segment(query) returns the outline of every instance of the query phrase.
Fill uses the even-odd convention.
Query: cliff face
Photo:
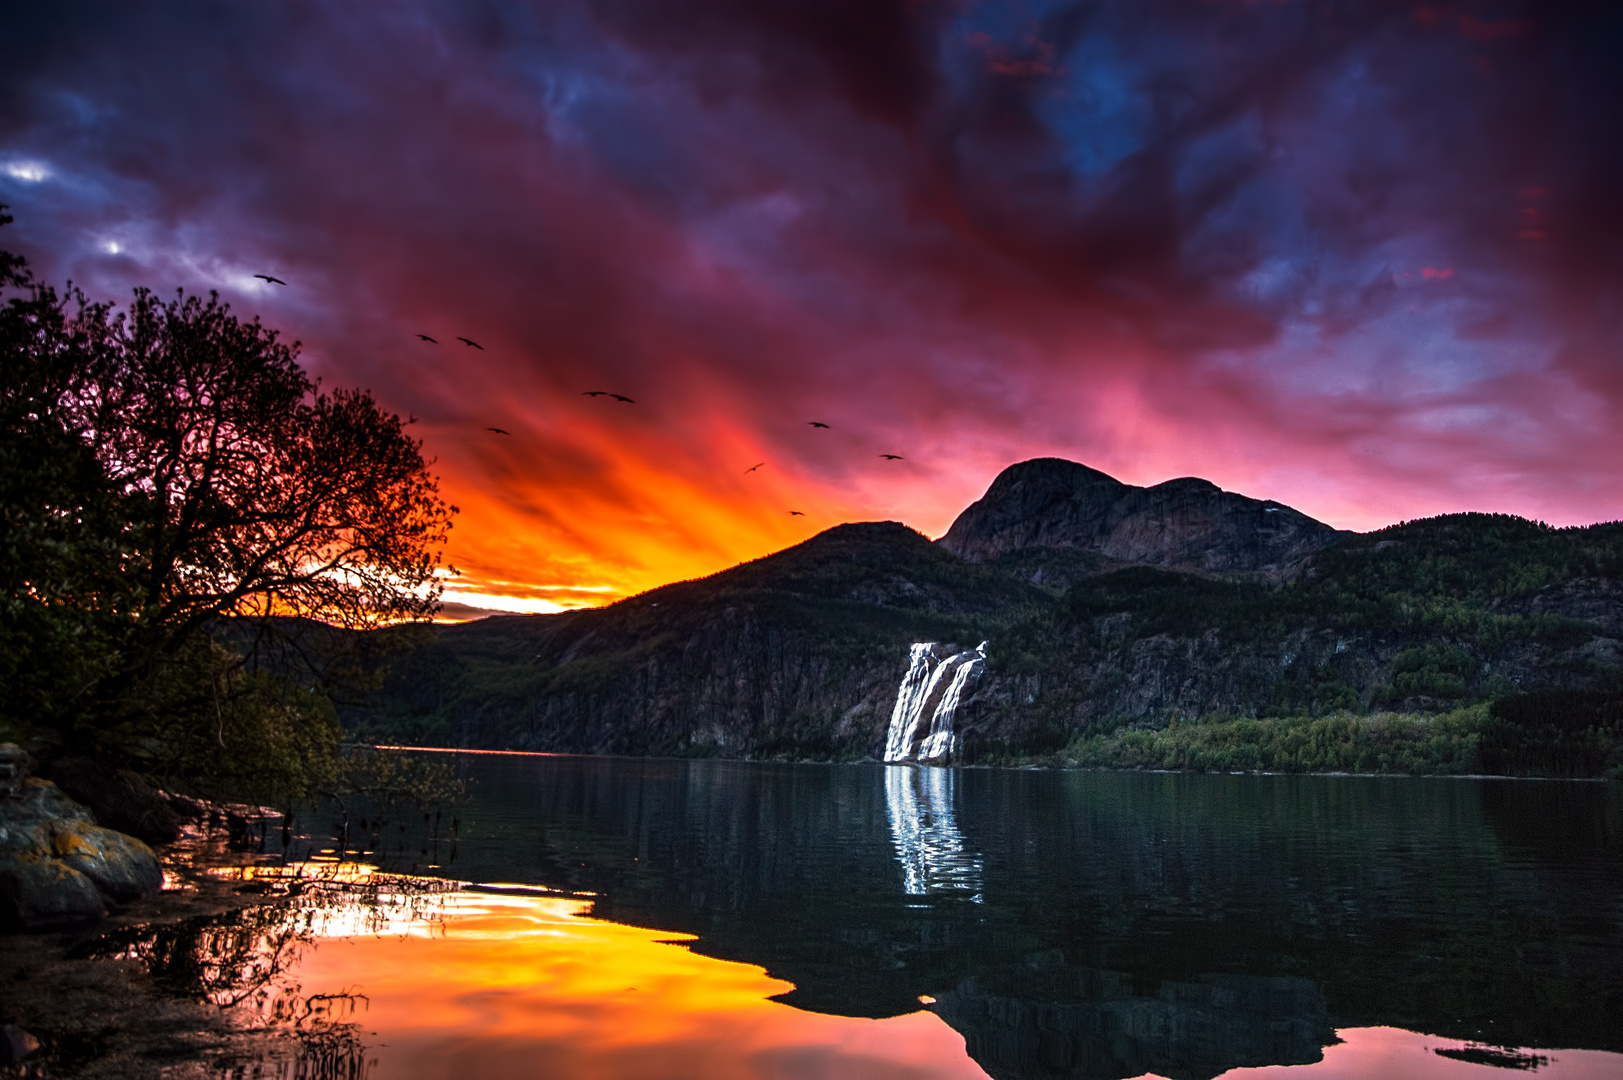
[[[1348,535],[1284,505],[1223,491],[1208,481],[1195,478],[1174,479],[1148,488],[1130,486],[1085,465],[1048,457],[1019,463],[1002,471],[981,499],[962,512],[939,544],[972,563],[1044,549],[1072,549],[1091,552],[1119,562],[1215,572],[1258,572],[1275,577],[1286,574],[1304,559]]]
[[[382,691],[347,712],[350,724],[383,736],[438,744],[570,752],[882,757],[897,685],[914,641],[973,644],[1012,621],[1048,606],[1053,598],[1041,589],[988,569],[968,566],[915,531],[893,522],[842,525],[783,552],[696,582],[676,583],[605,608],[548,616],[500,617],[430,630],[431,640],[388,659]]]

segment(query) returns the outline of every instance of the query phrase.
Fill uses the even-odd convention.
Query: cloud
[[[25,159],[15,159],[0,165],[0,172],[13,179],[31,184],[41,183],[51,176],[50,169],[42,162]]]
[[[802,2],[402,3],[382,9],[302,7],[31,10],[0,48],[0,196],[19,218],[6,240],[51,274],[117,297],[134,285],[210,289],[304,342],[306,361],[330,383],[366,385],[416,425],[463,514],[450,552],[473,593],[571,605],[712,571],[852,518],[896,518],[938,535],[1004,464],[1041,453],[1075,457],[1140,484],[1195,473],[1357,528],[1449,509],[1506,509],[1568,522],[1616,516],[1623,485],[1618,426],[1623,159],[1618,17],[1588,7],[1547,4],[1363,5],[1335,12],[1303,4]],[[50,162],[50,184],[11,173],[15,162]],[[624,393],[635,406],[581,396],[593,388]]]

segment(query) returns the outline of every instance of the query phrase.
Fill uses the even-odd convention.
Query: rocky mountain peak
[[[1091,552],[1124,562],[1215,572],[1259,572],[1277,576],[1310,555],[1348,535],[1280,503],[1226,492],[1208,480],[1192,477],[1174,479],[1148,488],[1130,485],[1079,463],[1053,458],[1042,458],[1014,464],[999,474],[981,499],[966,509],[937,543],[960,557],[976,563],[1039,549],[1071,549]]]

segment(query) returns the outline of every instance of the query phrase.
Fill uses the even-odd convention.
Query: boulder
[[[141,840],[98,825],[87,808],[68,798],[54,783],[36,778],[27,778],[15,796],[0,798],[0,925],[11,930],[43,930],[101,918],[109,904],[126,903],[158,892],[162,886],[162,871],[154,852]]]
[[[137,837],[148,844],[166,844],[180,837],[182,821],[166,796],[137,777],[101,763],[81,758],[68,758],[52,763],[49,776],[67,794],[90,808],[101,825]]]
[[[106,914],[106,907],[100,892],[90,878],[60,861],[29,853],[9,854],[0,857],[0,924],[7,930],[37,931],[69,926],[101,918]]]
[[[62,863],[91,880],[103,897],[114,903],[126,903],[161,891],[163,878],[161,868],[153,851],[138,839],[110,829],[93,826],[58,824],[52,828],[51,845],[53,853]]]
[[[0,800],[0,851],[30,846],[33,828],[38,825],[58,822],[91,825],[98,824],[89,809],[71,799],[54,782],[28,777],[22,784],[18,795]]]

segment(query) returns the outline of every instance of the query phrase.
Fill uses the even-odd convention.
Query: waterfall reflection
[[[982,859],[968,850],[957,824],[954,808],[955,771],[931,766],[888,765],[885,771],[887,811],[896,853],[903,870],[904,890],[910,896],[949,894],[963,896],[977,903],[983,902]]]

